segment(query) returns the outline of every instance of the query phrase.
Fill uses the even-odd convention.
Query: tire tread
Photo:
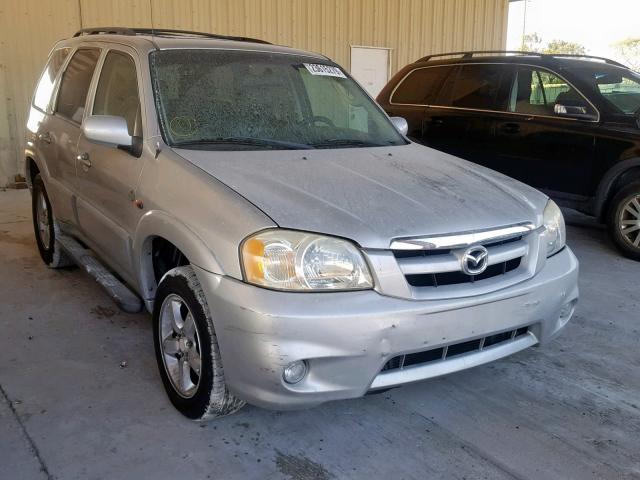
[[[162,278],[159,285],[169,277],[178,277],[183,279],[193,293],[205,316],[211,345],[211,364],[213,379],[211,391],[208,396],[208,401],[202,414],[193,420],[200,421],[206,421],[235,413],[244,406],[246,402],[234,396],[228,389],[225,382],[224,371],[220,355],[220,351],[214,327],[213,320],[204,292],[193,268],[187,265],[175,268],[167,272]]]

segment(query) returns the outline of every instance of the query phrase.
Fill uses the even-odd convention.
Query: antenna
[[[150,11],[151,29],[151,35],[154,36],[154,25],[153,6],[153,0],[149,0]]]

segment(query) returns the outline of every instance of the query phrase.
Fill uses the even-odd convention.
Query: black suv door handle
[[[52,143],[51,142],[51,139],[50,132],[43,132],[45,133],[41,133],[38,135],[38,139],[48,144]]]
[[[501,124],[500,130],[505,133],[510,134],[515,134],[520,132],[520,125],[516,123],[506,123],[502,125]]]

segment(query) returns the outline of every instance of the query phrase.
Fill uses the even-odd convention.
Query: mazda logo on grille
[[[480,245],[470,247],[464,252],[460,258],[461,268],[464,273],[468,275],[477,275],[485,271],[488,265],[488,252],[486,248]]]

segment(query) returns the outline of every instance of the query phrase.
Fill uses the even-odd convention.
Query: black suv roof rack
[[[437,57],[454,56],[461,56],[461,58],[471,58],[475,55],[488,54],[505,54],[522,55],[541,56],[541,54],[533,52],[519,51],[495,50],[485,50],[481,51],[463,51],[444,53],[434,54],[423,57],[417,60],[421,62],[425,62]]]
[[[625,68],[629,68],[629,67],[619,62],[610,59],[605,57],[589,55],[581,54],[583,55],[573,54],[544,54],[544,56],[558,58],[574,58],[578,59],[582,58],[598,60],[603,61],[604,63]]]
[[[92,27],[79,30],[73,36],[76,37],[87,35],[115,34],[118,35],[144,35],[167,36],[191,36],[207,38],[267,44],[271,43],[264,40],[247,37],[232,36],[210,33],[194,31],[157,28],[138,28],[116,27]]]
[[[590,55],[568,54],[550,54],[526,51],[510,50],[482,50],[480,51],[463,51],[428,55],[417,60],[419,62],[427,62],[437,57],[454,56],[459,56],[464,59],[472,58],[477,55],[496,54],[528,56],[536,56],[542,58],[583,58],[603,61],[605,63],[625,68],[629,68],[623,64],[605,57],[594,56]]]

